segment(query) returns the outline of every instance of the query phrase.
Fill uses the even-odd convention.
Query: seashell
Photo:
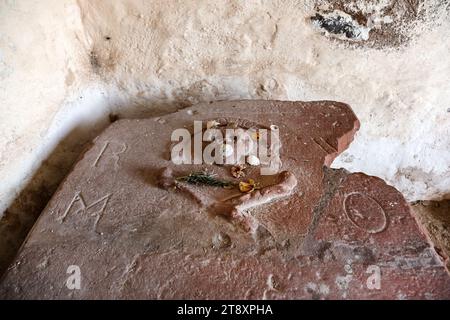
[[[249,155],[248,157],[247,155],[247,163],[253,166],[257,166],[260,165],[260,159],[257,157],[253,155]]]
[[[221,124],[219,122],[215,120],[212,120],[207,122],[207,128],[209,128],[207,129],[216,127]]]
[[[226,157],[231,157],[229,156],[233,155],[234,151],[233,147],[231,145],[227,144],[222,144],[222,155]]]

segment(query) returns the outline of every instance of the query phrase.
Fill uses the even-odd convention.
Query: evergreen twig
[[[216,178],[211,174],[203,172],[193,172],[186,176],[178,177],[175,179],[178,181],[187,182],[185,183],[194,184],[199,184],[219,187],[226,188],[231,188],[235,186],[236,184],[232,182],[228,181],[221,180]]]

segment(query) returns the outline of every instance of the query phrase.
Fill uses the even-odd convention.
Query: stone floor
[[[436,211],[433,204],[416,204],[414,212],[399,192],[377,177],[327,168],[337,155],[347,148],[360,124],[348,105],[335,102],[232,101],[201,104],[163,117],[141,120],[121,120],[114,123],[93,142],[58,189],[34,226],[21,249],[1,280],[0,297],[6,299],[46,298],[55,299],[141,298],[162,299],[192,298],[249,299],[450,299],[450,278],[443,262],[448,248],[447,228],[437,220],[447,217],[448,205],[444,204]],[[175,165],[170,161],[171,135],[174,129],[186,128],[194,138],[200,133],[193,128],[193,120],[213,121],[218,128],[265,129],[272,130],[275,124],[280,132],[282,171],[270,176],[262,176],[258,166],[245,168],[243,178],[231,176],[231,165]],[[206,168],[220,181],[234,182],[230,188],[193,185],[178,178]],[[258,183],[245,193],[238,183],[252,184],[250,178]]]

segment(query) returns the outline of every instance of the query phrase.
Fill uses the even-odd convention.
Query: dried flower
[[[239,184],[239,190],[244,193],[249,193],[253,191],[257,188],[257,184],[256,183],[253,179],[249,179],[248,182],[241,181]]]
[[[231,167],[231,171],[230,169],[231,175],[235,178],[241,178],[245,176],[245,172],[244,171],[246,168],[246,166],[242,164],[239,165]]]

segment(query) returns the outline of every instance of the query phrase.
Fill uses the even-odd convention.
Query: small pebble
[[[229,247],[231,244],[231,238],[225,233],[221,232],[216,234],[215,234],[212,239],[212,243],[214,248],[219,249],[221,249]]]

